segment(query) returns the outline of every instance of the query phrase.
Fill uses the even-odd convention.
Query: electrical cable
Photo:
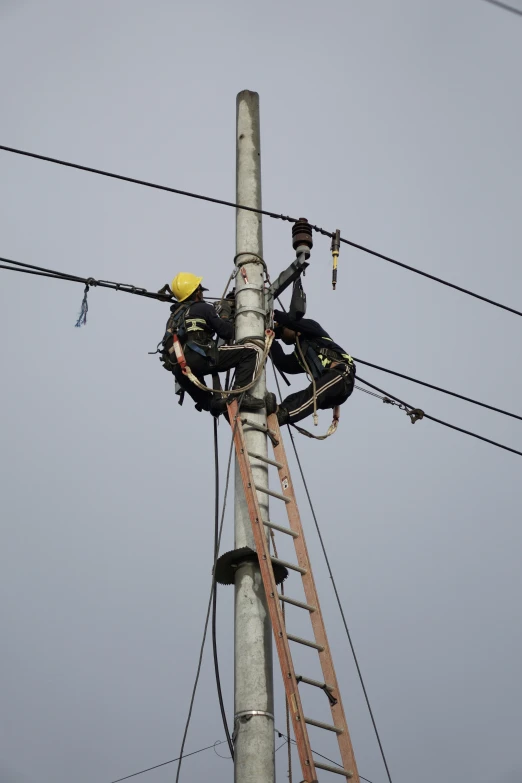
[[[233,450],[235,429],[237,426],[237,420],[232,435],[228,461],[226,485],[224,495],[221,520],[217,543],[214,553],[214,563],[211,589],[205,622],[202,642],[200,650],[198,664],[185,727],[181,747],[176,776],[176,783],[179,783],[179,778],[183,756],[183,751],[191,719],[193,706],[201,669],[203,654],[211,608],[213,601],[215,577],[215,569],[219,550],[223,527],[226,507]],[[243,398],[239,398],[238,410],[242,399]]]
[[[333,574],[316,514],[297,449],[292,431],[289,427],[288,429],[293,449],[305,491],[328,571],[333,587],[336,599],[353,657],[367,706],[382,758],[386,771],[389,783],[392,783],[392,779],[374,716],[351,636]],[[275,365],[272,360],[274,375],[280,399],[282,398],[279,380],[275,371]]]
[[[265,210],[247,206],[228,201],[186,191],[131,177],[114,173],[108,171],[66,161],[62,159],[55,158],[34,153],[16,148],[0,145],[0,150],[35,159],[60,165],[65,167],[83,171],[130,183],[187,197],[257,213],[276,219],[296,223],[298,219]]]
[[[131,778],[173,763],[179,760],[179,757],[154,766],[126,776],[110,782],[112,783],[120,783]],[[217,745],[224,744],[225,741],[218,740],[213,744],[200,749],[191,753],[185,754],[184,759],[189,757],[210,749],[216,747]]]
[[[174,298],[166,295],[148,291],[143,288],[128,284],[96,279],[91,277],[86,278],[42,267],[16,261],[4,257],[0,257],[0,261],[6,262],[15,266],[7,266],[0,263],[0,269],[6,269],[12,271],[81,283],[94,287],[110,288],[111,289],[168,302],[175,302]]]
[[[118,174],[104,170],[86,166],[39,154],[14,148],[4,145],[0,145],[0,150],[27,157],[75,169],[164,191],[184,196],[261,214],[273,218],[294,223],[298,222],[296,218],[268,211],[202,195]],[[492,305],[521,316],[522,312],[483,296],[469,290],[404,263],[340,236],[339,241],[343,243],[405,269]],[[310,224],[312,230],[322,235],[332,238],[334,234],[316,225]]]
[[[517,455],[522,456],[522,452],[494,441],[485,437],[464,429],[457,426],[434,417],[422,411],[423,417],[447,427],[465,434]],[[357,380],[399,403],[411,411],[415,410],[415,408],[394,395],[389,394],[371,383],[365,380],[359,375]]]
[[[224,728],[228,745],[232,760],[234,759],[234,748],[227,721],[221,684],[217,646],[217,583],[214,575],[213,580],[213,596],[212,619],[212,641],[214,665],[216,684],[220,709]],[[214,434],[215,487],[215,525],[214,548],[214,557],[216,563],[218,554],[219,520],[219,459],[218,436],[218,419],[214,418],[213,426]],[[229,473],[227,476],[228,483]]]
[[[0,269],[7,269],[13,271],[59,279],[67,280],[97,287],[103,287],[134,294],[163,301],[172,301],[167,296],[151,292],[133,285],[76,276],[43,267],[27,264],[2,257],[0,257],[0,261],[4,261],[19,267],[27,267],[29,269],[0,265]],[[515,419],[522,420],[522,416],[473,399],[434,385],[360,359],[353,357],[354,361],[386,373],[391,374],[409,381],[463,400],[470,403]],[[474,435],[464,430],[460,430],[499,447],[509,449],[478,435]],[[459,430],[454,425],[446,424],[446,426]],[[279,303],[283,307],[279,299]]]
[[[409,381],[457,398],[467,402],[493,411],[522,421],[522,416],[518,415],[496,407],[473,399],[465,396],[434,385],[403,374],[354,357],[352,357],[355,362],[398,377]]]
[[[498,0],[483,0],[486,2],[518,15],[522,16],[522,10],[517,9]]]
[[[522,317],[522,311],[520,311],[481,295],[463,287],[457,285],[412,266],[406,264],[397,260],[366,247],[341,237],[340,241],[355,248],[402,268],[456,290],[467,295]],[[325,232],[327,236],[331,236],[331,233]]]

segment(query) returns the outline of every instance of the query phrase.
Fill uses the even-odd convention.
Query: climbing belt
[[[340,418],[340,406],[335,406],[333,410],[333,419],[326,433],[321,436],[317,436],[305,429],[293,424],[292,425],[298,432],[312,439],[320,440],[324,440],[332,435],[336,432]],[[314,426],[318,426],[317,401],[317,391],[315,379],[304,356],[300,342],[299,335],[296,335],[296,343],[300,357],[307,374],[311,381],[313,389],[313,402],[314,410],[313,414]]]
[[[192,383],[202,390],[214,394],[219,394],[224,397],[228,397],[241,394],[247,391],[255,385],[261,376],[274,338],[274,332],[268,328],[265,332],[265,339],[263,351],[259,368],[253,380],[248,384],[243,387],[235,389],[227,390],[209,388],[198,379],[192,372],[188,365],[183,369],[183,373],[187,376]],[[254,342],[252,339],[248,342]]]

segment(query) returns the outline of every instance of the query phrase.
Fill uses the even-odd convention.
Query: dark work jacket
[[[328,370],[333,361],[351,362],[351,358],[340,345],[335,342],[317,321],[305,318],[294,320],[286,313],[275,310],[274,315],[274,320],[278,325],[287,327],[299,333],[300,346],[314,378],[318,378]],[[277,368],[286,374],[295,374],[307,372],[301,360],[297,346],[292,354],[285,354],[279,342],[274,342],[271,349],[271,355]],[[335,352],[336,358],[321,353],[321,349]]]
[[[214,306],[204,301],[195,302],[188,307],[185,314],[185,324],[190,328],[190,319],[204,319],[206,327],[196,331],[187,331],[186,336],[183,340],[184,349],[192,350],[206,357],[214,364],[217,358],[217,344],[213,338],[215,334],[226,342],[234,337],[234,325],[232,320],[227,320],[219,316]],[[166,369],[172,369],[176,363],[174,354],[170,355],[168,352],[172,345],[173,339],[171,335],[165,339],[163,353]],[[179,308],[179,303],[170,307],[172,314]]]
[[[193,303],[189,308],[185,316],[186,319],[195,318],[203,318],[206,322],[211,332],[221,338],[227,341],[234,337],[234,326],[232,321],[222,318],[218,315],[214,306],[204,301]]]

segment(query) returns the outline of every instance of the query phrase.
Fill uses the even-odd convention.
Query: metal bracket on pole
[[[287,288],[301,276],[309,265],[304,252],[301,252],[298,256],[277,278],[271,285],[268,290],[268,297],[270,309],[272,309],[273,300],[277,298]]]

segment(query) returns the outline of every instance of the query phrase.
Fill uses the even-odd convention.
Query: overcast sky
[[[235,100],[240,89],[258,90],[261,102],[264,207],[307,219],[424,270],[520,309],[522,305],[520,260],[522,19],[478,0],[326,0],[322,2],[221,2],[0,0],[0,143],[227,199],[235,196]],[[1,515],[0,783],[103,783],[178,756],[196,663],[210,583],[213,539],[212,420],[189,405],[177,407],[172,379],[148,353],[161,340],[168,306],[103,289],[90,291],[87,327],[75,329],[83,288],[76,284],[4,272],[0,275]],[[344,407],[338,435],[322,444],[299,438],[300,451],[395,783],[522,781],[520,458],[425,420],[412,426],[404,413],[358,391]],[[235,211],[3,153],[0,157],[0,254],[16,260],[157,289],[182,270],[202,275],[213,294],[219,295],[233,266]],[[343,245],[337,292],[331,292],[329,240],[317,236],[306,282],[309,311],[352,354],[521,414],[520,319]],[[375,783],[386,778],[302,489],[302,513],[360,772]],[[361,367],[360,375],[441,418],[522,450],[522,423]],[[186,750],[190,752],[224,739],[208,647]],[[232,589],[219,588],[219,643],[227,711],[233,715]],[[186,760],[181,781],[232,781],[232,763],[209,750]],[[292,259],[290,225],[265,219],[265,256],[273,277]],[[144,783],[173,782],[176,769],[170,765],[139,778]],[[276,726],[284,730],[283,690],[276,667]],[[332,748],[319,732],[310,734],[314,748],[329,755]],[[223,548],[233,547],[233,519],[228,513]],[[278,781],[286,780],[285,750],[277,752]],[[220,426],[223,470],[230,433]]]

